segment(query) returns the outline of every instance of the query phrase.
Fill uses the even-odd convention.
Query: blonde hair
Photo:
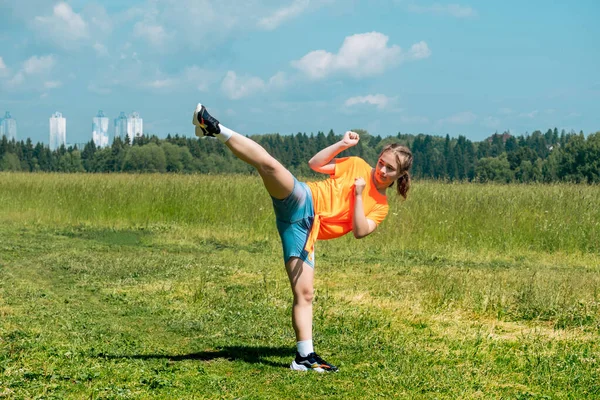
[[[389,151],[395,155],[400,175],[400,176],[397,180],[397,194],[406,199],[409,189],[410,189],[411,179],[409,171],[412,166],[413,161],[413,157],[412,153],[408,147],[396,143],[385,145],[380,154],[379,158],[385,153]],[[393,186],[393,184],[389,186]]]

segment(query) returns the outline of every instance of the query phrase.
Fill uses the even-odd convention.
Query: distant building
[[[49,124],[49,132],[50,130],[49,145],[51,151],[59,149],[62,145],[66,145],[66,118],[64,118],[60,112],[56,112],[50,117]]]
[[[16,120],[12,118],[11,114],[7,111],[2,119],[0,117],[0,139],[2,136],[6,136],[8,140],[17,140],[17,127]]]
[[[109,144],[108,128],[109,124],[109,120],[104,114],[102,110],[100,110],[97,115],[97,116],[93,118],[92,129],[92,137],[94,144],[98,147],[107,147]]]
[[[127,125],[127,133],[129,137],[130,143],[132,143],[135,137],[143,136],[143,120],[137,112],[133,112],[133,113],[129,115]]]
[[[136,137],[143,136],[143,119],[139,117],[139,113],[135,112],[126,117],[124,112],[121,112],[118,118],[114,119],[115,129],[115,140],[118,136],[122,141],[128,136],[130,144],[133,143],[133,139]]]
[[[121,140],[125,140],[125,136],[127,135],[128,119],[124,112],[121,112],[119,116],[114,120],[115,136],[115,140],[118,136]]]

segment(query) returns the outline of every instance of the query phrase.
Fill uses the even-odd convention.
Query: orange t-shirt
[[[317,239],[333,239],[352,231],[352,226],[354,202],[354,186],[355,178],[361,177],[367,182],[362,194],[364,212],[367,219],[374,221],[377,225],[383,221],[387,214],[389,208],[386,197],[377,190],[371,179],[372,167],[362,159],[357,157],[336,158],[335,172],[326,180],[306,183],[311,190],[316,218],[320,219],[319,229]]]

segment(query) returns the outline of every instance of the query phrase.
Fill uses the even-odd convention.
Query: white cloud
[[[56,58],[52,55],[45,56],[40,56],[42,57],[33,56],[24,62],[23,67],[23,72],[29,75],[39,74],[46,73],[53,69],[56,63]]]
[[[539,113],[539,111],[537,110],[535,110],[528,113],[523,113],[519,114],[519,117],[532,119],[536,117]]]
[[[87,4],[82,12],[82,13],[85,18],[91,26],[89,31],[93,32],[94,36],[103,35],[107,35],[111,33],[113,29],[114,17],[108,14],[104,8],[100,5],[95,3]]]
[[[8,80],[6,84],[10,87],[14,87],[19,86],[25,81],[25,76],[23,72],[19,71],[9,80]]]
[[[244,2],[229,0],[216,1],[208,0],[147,0],[141,4],[134,6],[114,17],[117,23],[134,26],[136,31],[134,36],[143,38],[155,45],[162,45],[165,50],[174,51],[177,47],[188,46],[197,49],[218,46],[224,38],[232,33],[239,34],[250,29],[257,29],[258,20],[264,18],[274,7],[270,10],[257,1]],[[280,7],[280,2],[272,2]],[[163,45],[168,41],[168,46]]]
[[[279,72],[272,77],[271,77],[267,83],[260,78],[252,76],[239,76],[233,71],[228,71],[221,84],[221,88],[223,92],[229,99],[236,100],[249,96],[253,94],[265,92],[271,89],[277,89],[283,87],[286,83],[285,75],[281,72]]]
[[[509,108],[503,108],[499,109],[498,113],[502,115],[509,115],[513,113],[513,110]]]
[[[177,73],[169,74],[162,71],[159,65],[141,58],[135,52],[130,55],[123,54],[122,58],[116,59],[108,67],[99,70],[97,76],[88,83],[88,91],[99,94],[107,94],[118,88],[130,88],[155,91],[162,93],[187,91],[191,90],[206,91],[213,85],[220,81],[223,74],[201,68],[195,65],[185,67]]]
[[[437,3],[432,4],[434,5],[426,6],[422,6],[414,4],[409,5],[408,8],[409,11],[417,13],[427,13],[449,15],[458,18],[468,18],[477,16],[477,12],[473,8],[466,6],[462,6],[458,4],[452,4],[444,5]]]
[[[8,68],[5,64],[1,56],[0,59],[0,78],[8,76],[10,73],[9,69]]]
[[[280,71],[279,71],[269,79],[269,81],[268,86],[274,88],[282,88],[287,85],[288,81],[285,73]]]
[[[99,57],[105,57],[109,55],[109,53],[105,45],[104,45],[100,43],[95,43],[93,46],[94,49]]]
[[[54,68],[57,62],[54,55],[47,55],[45,56],[33,56],[23,62],[22,67],[10,78],[6,80],[4,84],[7,88],[14,89],[31,89],[38,90],[43,87],[46,82],[53,82],[48,80],[50,73]],[[9,77],[10,75],[7,70],[6,76]]]
[[[62,82],[58,81],[46,81],[44,84],[44,88],[49,89],[53,89],[58,88],[62,86]]]
[[[443,119],[438,122],[441,124],[447,124],[466,125],[471,124],[477,120],[477,115],[469,111],[461,112],[453,115],[449,117]]]
[[[367,104],[374,105],[381,109],[385,108],[389,104],[391,99],[386,96],[382,94],[377,94],[373,95],[369,94],[370,95],[352,97],[346,100],[344,104],[348,107],[351,107],[357,105],[363,104]]]
[[[70,49],[78,45],[81,40],[88,38],[89,34],[88,29],[88,25],[80,15],[74,12],[69,4],[61,2],[54,6],[52,15],[48,16],[38,16],[34,18],[33,25],[40,33],[42,37],[52,41],[56,44],[66,49]]]
[[[169,37],[165,30],[163,26],[155,24],[149,24],[145,22],[137,22],[134,26],[134,36],[145,39],[152,45],[156,47],[163,47]]]
[[[307,0],[294,0],[292,4],[288,6],[279,9],[267,17],[261,18],[258,22],[258,27],[268,30],[273,30],[277,28],[280,24],[287,20],[297,16],[304,12],[308,7],[311,1]]]
[[[355,77],[360,77],[380,74],[387,69],[397,65],[406,60],[415,60],[428,57],[431,53],[425,41],[414,44],[408,53],[403,54],[401,48],[396,45],[388,46],[388,36],[378,32],[370,32],[346,37],[337,54],[330,53],[324,50],[318,50],[308,53],[299,60],[292,61],[292,66],[303,72],[312,79],[320,79],[337,72],[343,72]]]
[[[145,83],[144,86],[154,89],[159,89],[163,91],[176,90],[184,90],[190,88],[194,88],[199,91],[204,92],[208,91],[211,85],[217,82],[220,77],[213,71],[206,70],[194,65],[189,67],[184,68],[181,72],[173,75],[165,75],[160,73],[157,73],[158,78]]]
[[[233,36],[239,37],[250,31],[275,29],[282,24],[307,12],[328,4],[333,3],[337,0],[254,0],[245,2],[233,0],[143,0],[136,5],[122,12],[111,15],[114,25],[134,27],[136,23],[141,22],[152,27],[162,27],[166,36],[166,43],[161,50],[175,52],[184,48],[201,49],[220,47],[226,38]],[[87,13],[86,20],[90,20]]]
[[[406,58],[410,60],[417,60],[427,58],[431,55],[431,51],[428,47],[427,42],[422,41],[412,45],[410,50]]]
[[[177,79],[167,78],[165,79],[157,79],[146,83],[146,86],[156,89],[165,89],[174,87],[177,83]]]
[[[266,85],[264,81],[257,77],[238,77],[235,72],[229,70],[228,72],[223,80],[221,87],[226,96],[231,99],[239,99],[247,96],[255,92],[261,92],[265,90]]]
[[[330,73],[336,68],[335,64],[336,56],[323,50],[318,50],[311,52],[304,56],[299,60],[291,62],[295,68],[299,69],[313,79],[323,78]]]
[[[570,113],[565,117],[570,118],[577,118],[582,116],[582,114],[578,112],[572,112]]]

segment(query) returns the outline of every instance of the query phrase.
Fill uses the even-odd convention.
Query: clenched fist
[[[355,185],[355,195],[361,195],[366,185],[366,181],[361,177],[357,177],[359,178],[355,178],[355,182],[354,187]]]
[[[356,145],[359,141],[359,134],[355,132],[351,131],[347,131],[344,135],[342,139],[343,144],[347,147],[351,147]]]

